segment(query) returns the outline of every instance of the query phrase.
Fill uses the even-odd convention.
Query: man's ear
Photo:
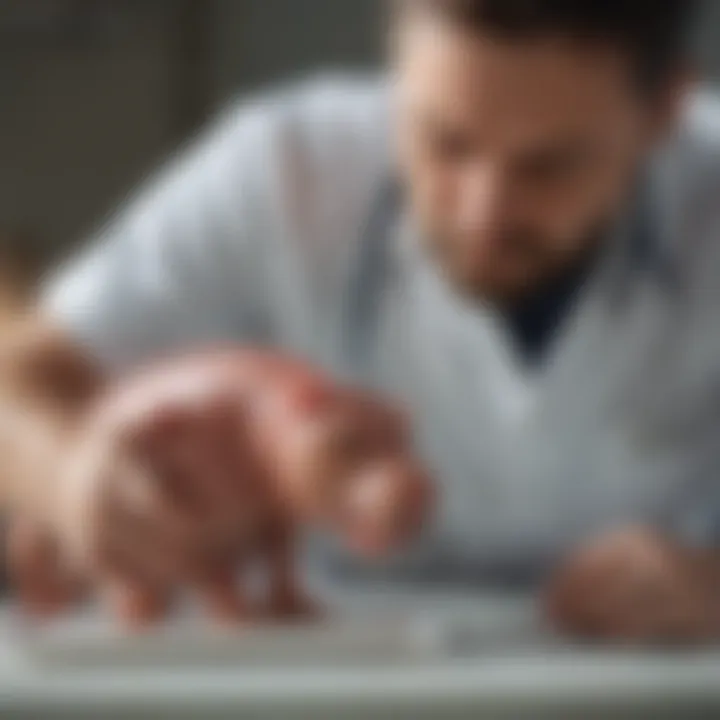
[[[688,100],[698,85],[699,80],[698,75],[694,68],[685,67],[676,72],[669,82],[659,91],[653,101],[653,119],[651,124],[650,141],[655,142],[661,141],[674,133],[681,123],[686,110]]]

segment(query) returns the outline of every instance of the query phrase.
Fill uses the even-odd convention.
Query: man
[[[48,468],[64,467],[76,446],[58,429],[103,388],[102,374],[130,373],[141,364],[227,343],[270,346],[286,358],[303,358],[326,374],[327,383],[354,381],[408,409],[420,454],[436,475],[441,503],[426,551],[469,567],[551,562],[546,608],[564,630],[608,639],[709,640],[720,631],[717,465],[719,336],[715,327],[720,218],[714,196],[720,174],[720,107],[691,90],[686,39],[693,6],[688,0],[577,2],[562,0],[399,0],[392,4],[392,65],[389,82],[329,80],[280,93],[230,111],[217,128],[130,203],[81,260],[53,282],[33,331],[4,360],[8,405],[21,408],[27,429],[4,432],[8,451],[23,470],[11,484],[18,509],[36,508],[42,496],[54,499],[33,521],[36,534],[44,522],[68,546],[67,517],[79,518],[83,484],[49,477]],[[26,438],[46,427],[45,464]],[[200,487],[211,464],[196,472],[178,467]],[[163,512],[159,508],[153,547],[160,546]],[[142,547],[127,564],[141,563]],[[349,414],[365,412],[351,402]]]

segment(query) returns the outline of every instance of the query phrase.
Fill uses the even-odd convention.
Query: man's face
[[[398,102],[398,144],[413,211],[435,258],[457,288],[473,296],[491,300],[511,299],[569,265],[619,212],[628,195],[639,164],[664,126],[663,102],[652,103],[637,90],[625,55],[611,47],[556,38],[505,40],[469,31],[419,11],[399,20],[394,51]]]

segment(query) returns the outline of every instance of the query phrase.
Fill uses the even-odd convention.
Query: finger
[[[162,472],[164,468],[147,463],[131,457],[124,457],[120,463],[121,480],[108,490],[108,506],[110,510],[118,512],[118,519],[136,522],[142,519],[155,528],[158,534],[174,540],[179,540],[191,534],[197,524],[196,509],[191,512],[178,498],[172,478]]]
[[[671,608],[649,608],[644,604],[635,602],[626,604],[615,613],[607,616],[602,630],[604,639],[615,642],[646,645],[652,643],[671,642],[674,638],[681,639],[689,639],[685,635],[683,626],[679,625],[675,626]]]
[[[229,449],[233,430],[226,426],[234,421],[218,401],[209,402],[205,405],[187,409],[188,415],[184,423],[176,423],[171,434],[167,432],[153,444],[151,463],[157,474],[161,478],[168,501],[184,515],[195,517],[224,510],[233,498],[233,475],[229,464],[231,460]]]
[[[599,588],[596,593],[588,592],[585,597],[583,605],[577,608],[571,619],[573,630],[578,634],[598,639],[611,639],[632,641],[640,638],[642,634],[643,619],[647,617],[647,608],[638,594],[636,586],[626,578],[617,577],[614,587],[607,587],[603,590]]]
[[[198,505],[180,490],[173,474],[175,468],[169,463],[162,465],[159,450],[155,453],[154,464],[150,460],[143,462],[125,456],[119,463],[122,475],[122,484],[118,483],[110,491],[111,496],[108,502],[109,512],[117,512],[119,521],[127,520],[136,523],[145,517],[145,522],[152,525],[159,535],[179,543],[193,536],[198,520]]]
[[[158,447],[162,447],[168,442],[172,443],[182,431],[186,422],[186,413],[179,403],[166,400],[142,408],[143,412],[128,413],[118,422],[118,426],[114,430],[114,436],[118,450],[125,456],[139,458],[144,461],[152,459]]]
[[[202,604],[212,619],[219,622],[234,622],[245,621],[252,618],[256,615],[256,611],[246,592],[238,572],[234,566],[230,565],[225,567],[207,568],[197,574],[195,581],[195,590]]]
[[[253,538],[253,522],[247,527],[242,526],[232,505],[226,500],[221,507],[213,509],[213,522],[209,524],[203,516],[210,508],[199,509],[196,503],[192,515],[183,513],[173,493],[177,486],[151,481],[140,471],[128,479],[121,489],[122,498],[113,505],[115,534],[109,538],[114,554],[109,561],[120,565],[118,572],[125,575],[134,571],[136,580],[143,583],[158,581],[163,582],[182,580],[205,574],[208,567],[213,568],[225,560],[232,561]],[[254,522],[259,522],[262,518],[255,517]]]
[[[321,614],[320,606],[309,598],[302,589],[297,570],[297,563],[291,537],[288,532],[280,532],[268,543],[264,559],[267,565],[268,592],[264,612],[268,617],[278,620],[310,620],[318,618]]]
[[[368,416],[347,407],[337,407],[331,413],[303,426],[303,420],[298,420],[298,432],[303,434],[307,455],[308,470],[321,479],[321,485],[328,488],[339,487],[343,481],[351,477],[381,453],[382,444],[379,439],[376,427]]]
[[[182,574],[183,550],[186,537],[173,521],[163,515],[162,506],[156,505],[152,487],[143,482],[139,476],[127,477],[127,483],[117,490],[114,502],[110,503],[104,518],[106,525],[100,536],[95,561],[95,572],[120,575],[134,582],[145,584],[161,584],[171,582]]]
[[[287,413],[299,417],[310,419],[326,411],[331,404],[336,401],[337,391],[333,385],[318,378],[300,374],[285,372],[275,383],[271,382],[262,397],[256,396],[256,403],[276,403],[282,406]]]
[[[369,436],[369,439],[378,452],[395,452],[407,449],[409,442],[409,424],[405,415],[397,408],[386,402],[382,401],[367,393],[355,390],[345,391],[346,401],[354,413],[363,419],[363,425]]]
[[[557,573],[551,582],[544,598],[545,610],[550,620],[561,629],[576,632],[584,631],[589,632],[598,615],[603,616],[608,604],[607,590],[617,586],[620,574],[616,565],[593,553],[582,553]]]
[[[327,452],[336,456],[339,462],[344,462],[350,470],[355,470],[364,464],[388,453],[394,453],[401,450],[404,430],[399,420],[388,408],[371,398],[356,392],[348,392],[338,401],[334,410],[328,413],[328,426],[329,430]]]
[[[118,444],[126,466],[133,459],[153,474],[163,490],[167,507],[173,509],[179,517],[193,518],[202,510],[202,485],[195,477],[195,446],[198,442],[198,410],[188,404],[194,395],[189,397],[179,391],[171,399],[165,398],[162,402],[142,407],[142,412],[130,413],[124,423],[117,431]],[[138,473],[138,467],[132,468],[128,471]]]
[[[131,629],[140,629],[163,619],[170,611],[174,598],[175,585],[156,567],[149,567],[139,557],[135,549],[122,544],[117,544],[106,549],[103,558],[103,565],[98,581],[100,596],[111,612],[122,624]]]
[[[163,620],[171,611],[174,599],[173,593],[168,589],[146,586],[140,583],[129,581],[125,577],[118,576],[107,579],[102,588],[101,595],[112,613],[124,625],[132,629],[140,629]]]
[[[700,606],[693,599],[681,597],[677,598],[675,603],[667,606],[656,614],[655,623],[653,629],[653,640],[672,645],[687,643],[705,643],[715,641],[717,637],[716,626],[712,618],[712,612],[709,616],[705,608]]]
[[[644,638],[646,627],[654,625],[653,615],[666,605],[667,600],[663,578],[651,568],[645,566],[641,568],[620,553],[597,553],[586,555],[567,572],[564,583],[555,598],[555,619],[561,628],[589,638],[626,640],[633,641]]]
[[[197,517],[202,505],[194,476],[184,457],[197,441],[197,434],[192,434],[186,412],[176,407],[163,407],[156,410],[156,414],[131,427],[125,435],[122,455],[126,472],[130,474],[151,473],[163,497],[165,507],[175,513],[178,518],[185,521]]]
[[[251,477],[258,470],[254,465],[247,429],[239,408],[228,402],[217,402],[209,408],[202,431],[202,440],[198,447],[198,462],[208,469],[205,476],[206,490],[209,501],[221,509],[225,508],[234,513],[239,505],[250,502],[257,486],[256,479]]]
[[[287,389],[274,387],[266,393],[268,398],[265,419],[270,418],[269,424],[275,434],[304,436],[304,444],[316,465],[325,468],[328,474],[337,475],[339,471],[348,471],[381,452],[397,432],[397,423],[383,406],[358,391],[322,388],[321,401],[301,402],[297,400],[298,388]]]
[[[44,617],[53,615],[62,611],[82,597],[82,585],[62,561],[57,545],[48,533],[31,523],[19,522],[14,525],[9,534],[8,541],[8,570],[13,586],[22,606],[32,614]]]
[[[584,584],[576,596],[577,604],[572,610],[584,622],[601,626],[608,618],[631,611],[639,603],[642,590],[636,579],[621,559],[614,560],[608,559],[605,563],[599,562],[593,567],[589,568],[583,580]]]
[[[637,640],[649,639],[670,625],[670,619],[676,609],[683,604],[682,595],[661,556],[648,551],[641,555],[635,554],[618,556],[616,564],[617,572],[616,586],[608,589],[609,608],[606,631],[620,639]]]
[[[703,641],[706,637],[704,633],[706,628],[702,611],[688,594],[681,591],[665,594],[652,603],[642,602],[633,606],[634,613],[628,613],[629,626],[621,625],[614,629],[618,638],[656,644],[672,644]]]
[[[177,571],[177,564],[165,557],[150,557],[150,552],[143,552],[144,547],[141,543],[137,543],[128,540],[127,536],[120,537],[108,537],[98,553],[98,560],[94,570],[93,575],[100,578],[113,577],[120,579],[126,584],[161,588],[175,581],[182,574]]]

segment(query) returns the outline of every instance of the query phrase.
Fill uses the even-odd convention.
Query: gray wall
[[[700,49],[700,58],[702,62],[702,66],[709,78],[715,82],[720,81],[720,2],[716,0],[705,0],[705,7],[704,14],[699,25],[697,43]]]
[[[22,226],[36,230],[50,242],[66,241],[78,233],[135,179],[140,172],[162,152],[172,126],[170,39],[163,17],[149,13],[143,23],[132,23],[110,40],[97,45],[58,36],[46,36],[37,29],[0,48],[0,227]]]
[[[379,26],[381,0],[0,0],[0,229],[18,226],[36,230],[43,243],[51,247],[64,246],[85,234],[161,158],[230,95],[311,70],[342,66],[366,66],[378,63],[382,42]],[[709,73],[720,78],[720,2],[711,0],[700,38]],[[75,7],[76,15],[62,16],[62,8]]]
[[[71,243],[97,224],[117,201],[184,137],[229,96],[313,68],[373,64],[378,44],[376,13],[378,2],[359,0],[87,0],[110,10],[82,22],[84,12],[66,17],[57,8],[83,5],[75,0],[0,0],[0,232],[17,227],[36,231],[42,243],[53,248]]]
[[[375,63],[381,47],[381,34],[378,30],[380,11],[380,0],[220,0],[219,7],[223,22],[220,28],[218,51],[218,72],[219,90],[221,94],[233,92],[237,87],[252,88],[270,81],[299,75],[308,68],[325,68],[340,64],[355,66]]]

